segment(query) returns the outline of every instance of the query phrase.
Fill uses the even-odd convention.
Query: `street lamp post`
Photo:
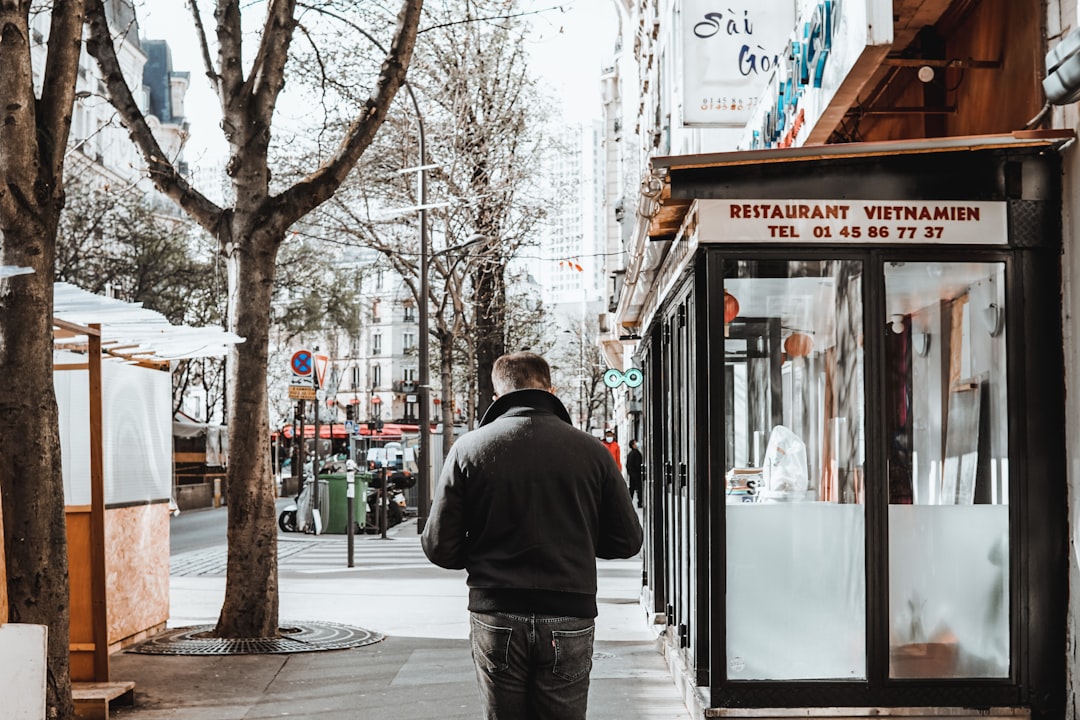
[[[408,95],[417,119],[419,164],[418,169],[418,187],[420,222],[420,245],[418,317],[419,337],[418,349],[419,359],[418,393],[419,411],[419,432],[420,436],[417,487],[418,500],[417,515],[417,532],[422,532],[426,524],[432,491],[431,477],[430,396],[430,348],[429,343],[430,325],[428,308],[430,244],[428,229],[428,205],[426,174],[428,168],[426,150],[426,141],[423,118],[418,102],[410,84],[404,80],[402,85]],[[377,47],[383,54],[388,54],[383,45],[364,29],[349,23],[356,30]],[[475,233],[467,242],[455,249],[488,240],[487,236]]]
[[[430,470],[431,466],[430,409],[430,360],[428,298],[429,290],[429,251],[426,170],[426,147],[423,121],[418,104],[410,86],[405,84],[417,116],[420,163],[418,177],[420,213],[419,315],[419,385],[418,390],[420,439],[418,473],[418,511],[417,530],[422,532],[426,524],[431,493]]]
[[[402,84],[408,95],[417,119],[419,160],[418,173],[418,186],[420,221],[419,310],[418,318],[419,330],[419,374],[418,383],[419,419],[419,433],[420,437],[417,486],[418,502],[417,512],[418,518],[417,527],[418,533],[423,531],[428,514],[431,493],[430,470],[430,378],[428,297],[429,291],[428,268],[429,254],[428,218],[426,173],[427,169],[426,142],[423,118],[418,102],[410,84],[404,80]],[[385,54],[389,54],[384,46],[373,36],[365,30],[353,24],[348,23]]]

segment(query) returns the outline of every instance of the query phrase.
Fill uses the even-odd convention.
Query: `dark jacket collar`
[[[547,391],[538,389],[521,389],[498,397],[495,401],[486,411],[481,421],[480,426],[486,425],[514,409],[529,409],[552,413],[570,425],[571,420],[568,412],[562,402],[554,395]]]

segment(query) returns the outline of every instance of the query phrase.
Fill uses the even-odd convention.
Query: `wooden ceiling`
[[[955,0],[893,0],[894,16],[894,33],[893,52],[898,52],[907,48],[912,42],[923,27],[937,24]],[[961,0],[956,4],[972,4],[965,0]]]
[[[671,199],[670,175],[665,180],[661,194],[657,199],[658,207],[650,222],[649,234],[651,239],[665,239],[674,238],[681,226],[683,219],[693,200],[685,199]]]

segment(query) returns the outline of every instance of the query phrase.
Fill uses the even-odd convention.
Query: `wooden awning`
[[[783,163],[823,162],[847,159],[918,154],[960,152],[1042,146],[1058,146],[1074,138],[1073,130],[1030,130],[1005,134],[822,145],[791,148],[720,152],[703,154],[654,157],[650,163],[652,175],[663,180],[663,187],[655,201],[658,207],[649,224],[648,240],[672,240],[681,227],[684,218],[695,198],[679,192],[677,177],[681,172]]]

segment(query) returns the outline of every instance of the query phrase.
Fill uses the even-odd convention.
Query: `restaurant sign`
[[[1007,245],[1006,203],[1002,202],[974,201],[846,200],[701,200],[697,201],[698,243],[780,242],[785,243],[872,244],[952,244]]]
[[[738,0],[683,0],[681,9],[682,87],[682,122],[684,126],[726,126],[741,127],[746,125],[786,45],[794,23],[796,0],[784,0],[769,2]]]

